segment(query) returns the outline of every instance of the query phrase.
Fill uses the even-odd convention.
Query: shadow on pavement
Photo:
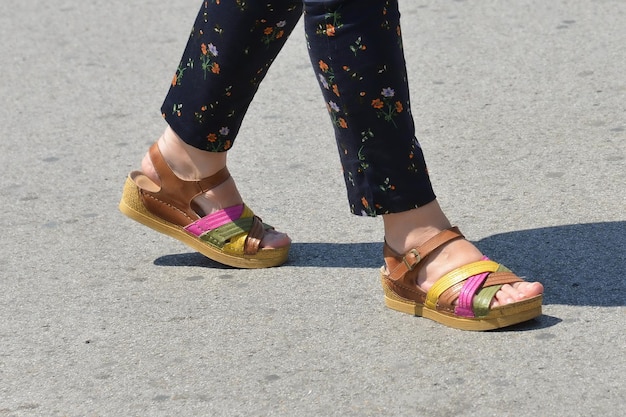
[[[495,260],[504,264],[521,276],[542,282],[545,287],[545,304],[555,304],[585,306],[626,306],[626,281],[623,277],[626,273],[626,221],[568,225],[518,231],[494,235],[481,240],[475,243],[481,250]]]
[[[624,277],[626,270],[626,222],[605,222],[559,226],[497,234],[475,242],[478,247],[491,258],[504,264],[521,276],[542,282],[546,290],[544,303],[587,306],[626,306],[626,281]],[[381,242],[369,243],[296,243],[292,245],[288,266],[326,268],[379,268],[382,264],[382,246]],[[163,256],[155,260],[154,264],[160,266],[188,266],[224,269],[230,268],[212,261],[197,253],[184,253]]]

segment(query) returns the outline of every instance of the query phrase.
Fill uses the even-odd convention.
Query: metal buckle
[[[403,261],[409,271],[412,271],[415,267],[421,260],[421,258],[419,252],[415,249],[411,249],[408,253],[414,254],[415,258],[415,262],[411,265],[407,262],[406,256],[403,257]]]

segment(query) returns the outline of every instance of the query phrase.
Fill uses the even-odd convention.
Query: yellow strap
[[[494,272],[498,270],[499,266],[498,262],[488,261],[478,261],[453,270],[445,275],[435,282],[428,292],[426,297],[425,304],[428,308],[435,309],[439,298],[447,289],[473,276],[486,272]]]
[[[254,216],[254,212],[246,205],[244,203],[244,209],[240,217],[241,218],[245,218],[252,217]]]

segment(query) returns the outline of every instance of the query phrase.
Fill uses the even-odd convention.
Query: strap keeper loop
[[[409,271],[412,271],[421,261],[421,257],[417,249],[412,249],[403,257],[403,261]],[[407,255],[411,254],[415,256],[415,260],[411,265],[407,259]]]

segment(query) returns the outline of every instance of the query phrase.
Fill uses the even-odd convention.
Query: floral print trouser
[[[369,216],[406,211],[427,204],[435,199],[420,146],[415,136],[414,122],[411,114],[397,0],[272,0],[258,1],[236,0],[205,0],[202,4],[181,61],[176,71],[162,108],[162,114],[170,126],[186,143],[203,150],[221,152],[231,148],[248,107],[267,71],[304,11],[306,37],[311,60],[334,127],[352,214]]]

